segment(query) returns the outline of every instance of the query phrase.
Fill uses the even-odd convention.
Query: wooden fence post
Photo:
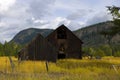
[[[13,73],[15,65],[13,62],[11,57],[10,56],[8,57],[11,65],[12,71]]]
[[[46,65],[46,69],[48,73],[49,70],[48,65],[48,61],[46,61],[45,63]]]

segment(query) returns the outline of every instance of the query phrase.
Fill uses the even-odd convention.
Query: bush
[[[114,53],[115,58],[116,57],[120,57],[120,51],[118,51]]]

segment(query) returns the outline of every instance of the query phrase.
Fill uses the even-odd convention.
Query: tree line
[[[5,44],[0,43],[0,56],[17,56],[18,51],[21,51],[19,50],[23,47],[22,46],[12,42],[11,43],[7,42],[3,43]]]
[[[120,45],[112,45],[112,48],[111,46],[106,44],[107,45],[102,45],[95,47],[96,46],[92,47],[83,47],[83,56],[87,56],[96,57],[100,57],[109,56],[120,57]]]

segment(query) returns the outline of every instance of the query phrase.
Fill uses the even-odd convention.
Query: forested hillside
[[[22,31],[21,31],[17,34],[16,35],[10,42],[13,42],[17,44],[23,45],[28,43],[35,37],[36,37],[37,34],[40,34],[44,36],[45,37],[54,30],[50,29],[40,29],[32,28],[28,28],[30,29],[26,29]]]
[[[101,32],[110,28],[114,26],[115,25],[111,22],[110,21],[106,22],[100,23],[85,27],[85,28],[80,29],[76,31],[73,32],[77,35],[75,36],[77,36],[81,39],[83,40],[84,44],[84,46],[99,46],[97,45],[107,44],[107,40],[104,35],[101,34]],[[116,44],[120,44],[120,35],[117,35],[113,37],[111,43]]]

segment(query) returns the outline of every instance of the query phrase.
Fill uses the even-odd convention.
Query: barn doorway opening
[[[66,57],[66,55],[64,54],[58,54],[58,59],[65,59]]]
[[[64,44],[60,44],[58,56],[58,59],[64,59],[66,57],[65,52],[65,48]]]

